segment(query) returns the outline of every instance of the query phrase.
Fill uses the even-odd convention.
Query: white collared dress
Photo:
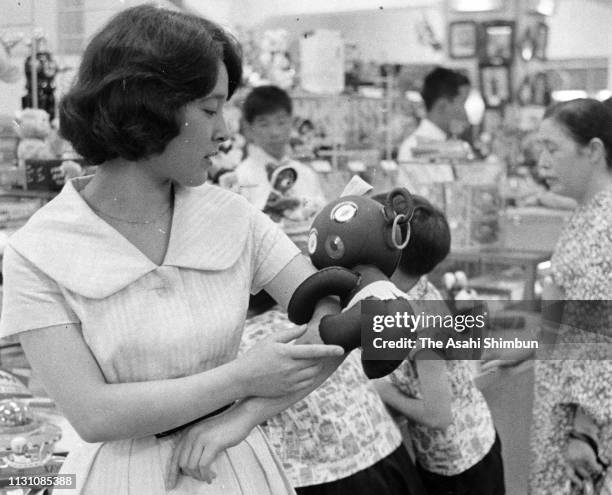
[[[274,223],[239,196],[213,186],[195,189],[177,188],[170,240],[164,262],[158,266],[91,210],[78,192],[90,178],[69,181],[57,197],[38,211],[23,228],[11,237],[4,255],[4,295],[0,327],[1,336],[63,324],[80,324],[84,338],[108,383],[115,383],[167,379],[190,375],[216,367],[236,357],[248,306],[249,294],[258,292],[300,252]],[[77,474],[77,494],[165,494],[164,475],[177,436],[173,435],[159,439],[150,437],[84,445],[69,454],[62,472]],[[244,442],[228,450],[215,461],[217,477],[211,485],[183,475],[172,494],[287,494],[293,491],[261,431],[256,428]],[[172,401],[173,397],[159,397],[159,402]]]

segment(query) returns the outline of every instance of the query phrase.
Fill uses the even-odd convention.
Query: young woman
[[[274,224],[240,197],[211,186],[191,189],[204,183],[211,159],[227,136],[222,107],[242,78],[239,49],[227,34],[208,20],[149,6],[140,6],[120,12],[89,42],[75,84],[60,106],[61,133],[84,158],[99,166],[95,176],[69,181],[57,198],[41,209],[11,239],[4,255],[4,301],[0,329],[2,336],[18,334],[29,361],[69,421],[88,444],[70,454],[62,469],[76,475],[78,493],[96,494],[163,493],[174,487],[173,493],[282,494],[293,492],[262,434],[253,426],[312,391],[339,364],[341,349],[333,346],[288,344],[302,332],[282,332],[236,359],[250,293],[264,289],[285,306],[293,289],[314,270]],[[204,450],[215,459],[215,480],[205,468]],[[223,450],[214,451],[213,438],[223,430]],[[212,418],[188,425],[212,413]],[[322,304],[317,317],[327,310]]]
[[[547,110],[540,128],[540,138],[543,150],[539,160],[540,173],[547,181],[552,191],[575,199],[579,205],[560,236],[551,261],[554,284],[546,289],[549,298],[567,299],[563,322],[577,330],[560,335],[560,342],[571,344],[564,349],[572,349],[572,360],[560,355],[558,360],[538,359],[535,364],[534,418],[531,438],[533,458],[530,486],[532,495],[581,493],[583,481],[595,478],[603,472],[605,463],[612,460],[612,392],[609,385],[612,378],[612,364],[608,350],[611,342],[612,316],[610,307],[601,302],[596,305],[601,311],[596,313],[585,305],[584,301],[608,301],[612,299],[612,110],[597,100],[579,99],[554,105]]]

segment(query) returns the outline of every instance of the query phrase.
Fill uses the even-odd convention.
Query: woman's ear
[[[596,164],[601,163],[606,164],[606,150],[604,144],[601,139],[597,138],[593,138],[587,145],[589,159],[592,164]]]

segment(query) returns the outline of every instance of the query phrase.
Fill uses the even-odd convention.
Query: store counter
[[[477,269],[479,273],[485,272],[485,265],[496,265],[522,268],[523,272],[524,286],[521,299],[528,301],[535,301],[535,284],[537,276],[538,265],[543,262],[550,260],[552,252],[548,250],[521,250],[514,248],[500,247],[502,248],[491,247],[493,248],[474,248],[453,250],[447,258],[446,262],[453,263],[469,263],[477,265]],[[476,281],[472,280],[471,285],[478,291],[477,285]]]

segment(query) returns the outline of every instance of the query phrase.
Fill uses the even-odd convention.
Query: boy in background
[[[236,168],[241,194],[259,209],[265,209],[273,189],[270,179],[274,171],[280,167],[290,167],[294,169],[297,177],[290,191],[290,196],[301,200],[304,205],[316,210],[325,203],[319,177],[310,167],[290,158],[290,143],[292,124],[292,102],[290,96],[281,88],[274,86],[260,86],[253,89],[245,99],[242,110],[243,116],[244,134],[248,142],[246,157]],[[294,202],[288,200],[288,209],[295,207]],[[282,209],[282,205],[275,205]]]

